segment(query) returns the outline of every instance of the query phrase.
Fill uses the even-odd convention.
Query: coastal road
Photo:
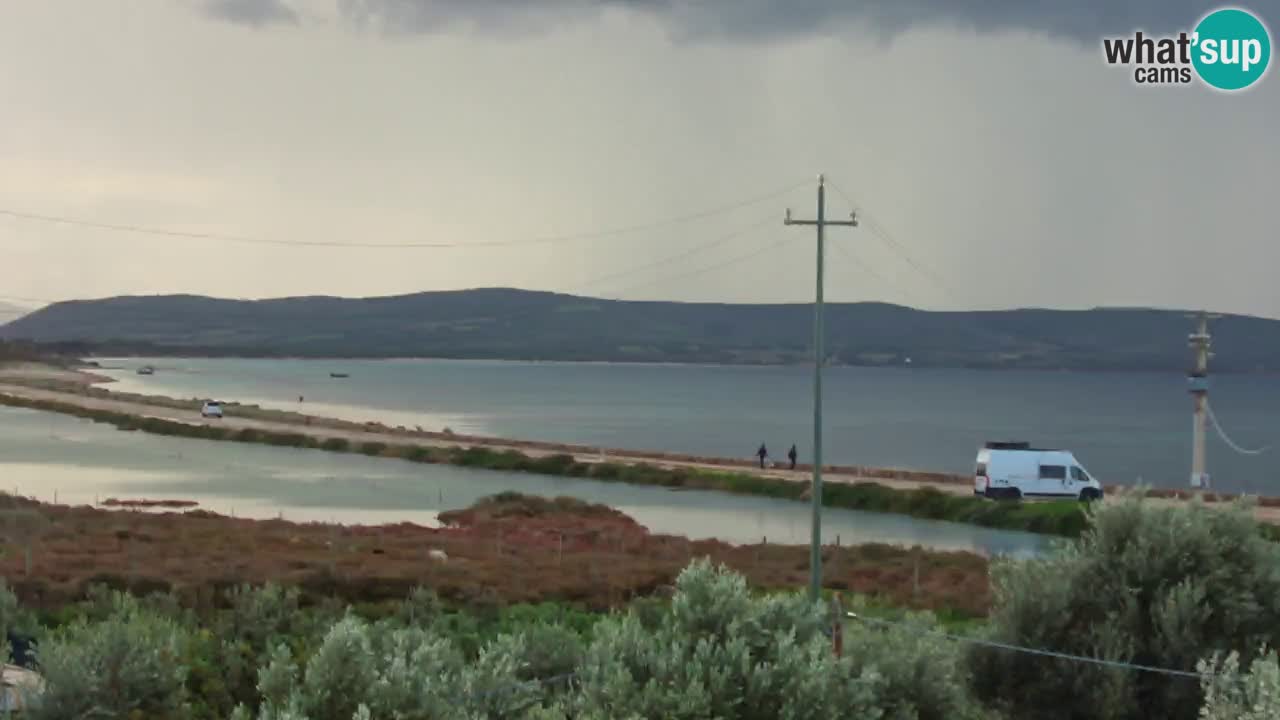
[[[808,470],[790,471],[784,468],[757,468],[750,464],[729,464],[654,457],[646,453],[630,453],[624,450],[572,448],[551,443],[531,443],[493,438],[460,437],[455,440],[441,433],[431,433],[370,423],[362,424],[329,417],[306,416],[295,413],[257,408],[224,408],[225,417],[221,419],[203,419],[197,408],[173,407],[178,402],[171,398],[105,393],[94,387],[111,379],[84,372],[37,365],[0,368],[0,393],[30,400],[64,403],[84,408],[193,424],[275,432],[302,433],[321,440],[340,438],[352,443],[378,442],[401,446],[459,447],[482,446],[499,451],[510,450],[534,457],[570,453],[580,462],[592,463],[607,462],[649,465],[671,469],[680,468],[738,472],[758,476],[806,482],[811,478]],[[967,483],[930,480],[928,474],[902,473],[901,477],[875,476],[828,470],[823,472],[825,482],[842,484],[873,483],[904,490],[928,487],[956,496],[972,496],[972,486]],[[1253,510],[1258,520],[1280,524],[1280,507],[1257,507]],[[1175,498],[1149,498],[1149,502],[1164,503],[1186,502]],[[57,389],[33,387],[33,383],[54,383]],[[237,412],[255,415],[248,417]]]
[[[220,419],[204,419],[196,409],[181,409],[157,402],[113,397],[31,387],[17,382],[37,380],[73,381],[84,387],[93,384],[90,376],[70,371],[25,369],[21,374],[13,370],[0,374],[0,393],[30,400],[64,403],[91,410],[105,411],[191,424],[277,432],[302,433],[320,440],[340,438],[352,443],[378,442],[402,446],[461,447],[480,445],[499,451],[511,450],[538,457],[569,452],[579,461],[588,463],[609,462],[632,464],[645,464],[672,469],[682,468],[736,472],[803,482],[811,478],[808,471],[792,471],[782,468],[760,468],[655,458],[611,449],[594,452],[578,452],[559,448],[548,442],[545,448],[491,438],[450,440],[435,433],[422,433],[374,425],[356,429],[359,424],[337,421],[333,418],[310,417],[310,423],[293,414],[289,421],[238,416],[236,408],[224,406],[224,417]],[[858,483],[873,482],[900,489],[914,489],[926,486],[951,494],[971,495],[971,486],[963,484],[864,476],[826,471],[823,479],[830,483]]]

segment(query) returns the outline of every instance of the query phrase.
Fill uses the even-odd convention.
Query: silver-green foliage
[[[1201,662],[1198,668],[1203,675],[1202,685],[1205,696],[1205,702],[1200,712],[1201,720],[1273,720],[1280,717],[1280,664],[1274,652],[1260,653],[1258,658],[1253,661],[1247,674],[1241,675],[1239,653],[1231,652],[1224,659],[1217,656]]]
[[[670,611],[658,620],[655,627],[645,628],[634,614],[601,622],[578,670],[579,693],[571,701],[577,718],[714,718],[754,720],[882,717],[877,699],[882,679],[872,668],[856,669],[851,661],[835,659],[830,640],[820,632],[827,625],[822,608],[797,595],[753,600],[742,577],[701,560],[685,570],[678,579]]]
[[[229,611],[226,620],[226,634],[256,651],[262,650],[281,636],[288,633],[299,614],[299,591],[295,588],[287,588],[270,583],[260,587],[240,586],[228,591]]]
[[[263,700],[258,720],[429,720],[439,718],[513,718],[541,700],[538,683],[518,680],[524,649],[521,638],[503,638],[487,647],[475,662],[468,664],[447,638],[435,634],[428,628],[387,623],[371,624],[350,615],[334,625],[303,669],[296,666],[288,649],[279,646],[260,675],[259,687]]]
[[[115,595],[112,615],[101,621],[80,621],[45,638],[35,652],[46,686],[32,720],[65,720],[102,717],[120,718],[143,717],[165,720],[184,717],[184,685],[186,670],[180,660],[187,637],[184,631],[171,620],[143,610],[127,595]]]
[[[989,717],[973,700],[968,687],[963,650],[956,642],[940,636],[941,630],[930,614],[911,614],[899,621],[884,625],[852,623],[846,631],[844,649],[855,668],[873,668],[881,677],[880,702],[886,713],[886,720],[966,720]]]
[[[1130,495],[1091,510],[1091,526],[1080,539],[1043,559],[998,562],[992,568],[994,606],[989,625],[990,637],[1003,643],[1193,672],[1200,658],[1218,651],[1250,653],[1263,644],[1272,643],[1280,630],[1280,546],[1263,539],[1246,505],[1223,511],[1197,502],[1163,507]],[[1195,679],[1035,656],[979,647],[972,652],[974,685],[980,697],[1006,707],[1014,717],[1116,720],[1153,717],[1191,719],[1200,705],[1201,691]]]
[[[18,625],[18,620],[21,610],[18,598],[9,588],[4,579],[0,577],[0,631],[6,635]]]

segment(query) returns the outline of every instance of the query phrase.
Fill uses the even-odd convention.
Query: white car
[[[205,418],[223,418],[223,413],[221,403],[214,401],[206,401],[203,405],[201,411],[201,416]]]
[[[1042,497],[1076,498],[1086,502],[1103,498],[1103,488],[1100,482],[1091,476],[1068,450],[1033,448],[1026,442],[988,442],[979,450],[976,462],[974,494],[988,498],[1011,499]]]

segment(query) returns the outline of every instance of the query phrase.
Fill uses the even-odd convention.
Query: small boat
[[[137,374],[142,375],[154,375],[154,368],[151,366],[145,366],[137,369]]]
[[[349,377],[347,373],[331,372],[330,375],[331,378],[345,378]]]

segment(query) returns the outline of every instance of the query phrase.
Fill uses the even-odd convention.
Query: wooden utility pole
[[[824,177],[819,174],[817,193],[817,215],[815,220],[797,220],[792,218],[790,208],[786,212],[784,225],[810,225],[816,227],[817,248],[815,301],[814,306],[814,395],[813,448],[811,501],[812,505],[810,575],[810,594],[813,601],[819,601],[821,588],[821,516],[822,494],[822,368],[825,362],[823,315],[824,289],[824,230],[827,225],[857,227],[856,213],[851,213],[847,221],[828,221],[825,217],[825,196]]]

